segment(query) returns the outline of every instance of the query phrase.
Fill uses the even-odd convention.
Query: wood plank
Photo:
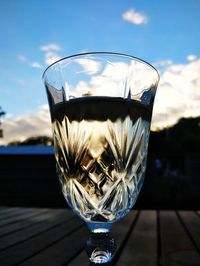
[[[34,209],[32,208],[8,208],[8,211],[7,212],[2,214],[1,216],[0,214],[0,225],[1,225],[5,224],[11,220],[14,220],[14,218],[19,217],[19,216],[29,212],[30,210],[30,212]]]
[[[161,243],[162,265],[165,266],[170,266],[191,265],[200,265],[200,257],[194,246],[180,222],[175,212],[171,211],[161,211],[160,214],[160,227]]]
[[[188,231],[188,232],[191,237],[199,253],[200,251],[200,218],[195,212],[191,211],[180,211],[178,212],[182,221],[186,227]]]
[[[40,234],[58,224],[64,221],[73,217],[73,213],[72,212],[68,213],[67,210],[64,210],[59,214],[53,210],[49,212],[45,222],[37,223],[34,224],[30,229],[26,228],[20,231],[15,232],[6,236],[1,237],[0,240],[0,251],[4,250],[12,246],[31,238],[38,234]],[[40,219],[39,217],[36,219]]]
[[[52,210],[47,210],[43,211],[38,209],[36,209],[32,211],[32,215],[15,222],[9,224],[2,227],[0,227],[0,237],[22,230],[28,227],[30,228],[32,226],[37,223],[40,223],[52,216],[56,214],[63,213],[63,210],[53,210],[53,212],[52,214]]]
[[[39,253],[58,242],[62,240],[62,239],[70,234],[75,231],[78,230],[83,223],[81,220],[74,216],[70,220],[70,215],[68,215],[69,220],[65,219],[64,223],[58,225],[50,230],[47,231],[19,244],[8,249],[3,252],[0,253],[0,260],[3,265],[9,266],[13,265],[17,265],[23,262],[26,264],[25,260],[28,260]]]
[[[134,229],[131,234],[121,255],[116,265],[118,266],[133,265],[142,266],[146,265],[151,266],[155,266],[157,263],[157,243],[156,220],[156,211],[142,211],[139,217]]]
[[[87,228],[86,227],[84,223],[80,228],[73,231],[67,236],[63,239],[46,249],[42,251],[28,260],[27,260],[23,263],[19,265],[22,266],[42,266],[46,265],[51,266],[56,266],[65,264],[70,258],[75,256],[80,249],[81,251],[87,238],[88,232]]]
[[[129,231],[134,224],[135,220],[138,215],[138,211],[132,211],[116,223],[114,223],[113,228],[113,237],[115,240],[118,247],[117,251],[121,252],[121,248],[123,248],[123,243],[129,236]],[[112,233],[111,234],[112,236]]]
[[[11,212],[16,210],[20,208],[18,207],[0,207],[0,217],[3,217],[1,216],[8,213],[12,213]]]
[[[136,219],[137,211],[132,211],[122,219],[113,225],[113,228],[111,232],[111,235],[114,239],[117,245],[117,252],[119,252],[120,248],[122,248],[123,243],[125,239],[127,236],[129,230],[135,219]],[[83,251],[76,255],[78,256],[71,261],[66,263],[65,265],[72,266],[80,266],[78,265],[84,266],[88,266],[88,258],[86,253],[84,249]],[[89,234],[88,232],[88,236],[89,238]]]
[[[48,209],[37,209],[36,212],[35,211],[35,209],[33,208],[23,208],[19,209],[17,212],[11,213],[7,218],[6,216],[4,220],[3,217],[0,221],[0,227],[4,226],[8,226],[6,225],[20,221],[22,221],[24,219],[28,219],[26,218],[31,217],[35,215],[35,214],[37,212],[42,213],[46,211],[48,211]]]
[[[73,260],[68,263],[68,261],[65,265],[64,263],[64,266],[80,266],[78,265],[84,266],[88,266],[89,264],[89,260],[85,250],[83,248],[79,254],[76,254],[78,255],[74,258],[73,259]]]

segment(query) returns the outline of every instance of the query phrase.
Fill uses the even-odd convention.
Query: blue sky
[[[0,104],[7,113],[7,119],[14,119],[19,116],[30,115],[39,110],[47,101],[41,77],[44,70],[53,59],[85,51],[108,51],[126,53],[139,57],[153,64],[161,70],[165,70],[182,65],[187,66],[192,63],[196,62],[195,69],[199,69],[198,59],[200,55],[200,32],[199,28],[200,22],[200,0],[171,0],[165,1],[153,0],[149,1],[139,0],[105,0],[97,1],[87,0],[83,1],[79,0],[68,1],[60,0],[31,0],[7,0],[0,3],[0,30],[1,34],[0,49]]]

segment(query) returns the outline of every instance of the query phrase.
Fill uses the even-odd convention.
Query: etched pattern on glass
[[[135,121],[131,120],[130,116],[126,116],[123,120],[119,118],[113,122],[108,119],[105,121],[88,121],[84,120],[78,121],[74,120],[70,121],[67,116],[64,116],[61,122],[55,119],[53,126],[55,142],[55,152],[59,177],[63,193],[68,203],[74,210],[79,215],[87,221],[114,221],[124,216],[130,209],[134,205],[143,182],[144,174],[146,166],[146,160],[149,131],[149,122],[139,117]]]

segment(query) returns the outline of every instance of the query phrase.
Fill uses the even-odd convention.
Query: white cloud
[[[122,14],[123,19],[135,25],[137,25],[146,24],[148,21],[148,17],[143,14],[133,9],[130,9],[128,10]]]
[[[31,65],[33,68],[37,68],[41,69],[42,67],[42,65],[40,63],[36,62],[32,62]]]
[[[31,62],[27,57],[21,54],[18,54],[17,57],[20,62],[30,67],[37,68],[37,69],[41,69],[42,67],[42,65],[38,62],[34,61],[36,62]]]
[[[47,45],[40,46],[40,50],[44,52],[44,60],[47,65],[51,65],[53,63],[57,61],[61,58],[58,53],[61,49],[60,45],[53,43],[49,43],[51,44],[45,44]]]
[[[188,55],[187,58],[188,61],[195,61],[198,57],[196,55],[192,54],[190,55]]]
[[[26,56],[22,55],[23,54],[18,54],[17,56],[18,60],[24,63],[28,61],[27,60]]]
[[[10,116],[10,119],[8,115],[7,115],[3,122],[2,126],[4,133],[4,138],[0,139],[0,145],[3,145],[7,144],[12,141],[17,140],[23,140],[29,137],[35,136],[46,135],[51,135],[51,129],[50,118],[49,114],[48,105],[43,105],[33,114],[26,115],[22,115],[17,117]]]
[[[166,59],[168,60],[162,60],[158,61],[152,65],[154,65],[154,66],[159,68],[160,67],[165,67],[171,65],[173,63],[172,60]]]
[[[106,65],[104,70],[103,71],[102,75],[108,77],[112,77],[112,79],[117,80],[115,81],[120,80],[126,77],[128,72],[129,67],[127,63],[121,62],[115,62],[114,64],[112,63],[109,64],[109,63]]]
[[[153,72],[155,76],[148,75],[149,71],[152,75],[152,69],[148,65],[144,65],[146,75],[144,80],[144,68],[142,71],[140,62],[134,61],[129,65],[127,62],[110,62],[109,60],[105,60],[105,62],[101,61],[101,66],[98,71],[98,74],[90,77],[83,77],[83,79],[77,80],[77,84],[67,84],[67,90],[66,95],[68,95],[68,87],[69,89],[69,98],[78,97],[85,95],[106,96],[119,97],[127,97],[129,94],[129,87],[134,88],[131,92],[133,99],[139,99],[141,95],[141,91],[145,88],[148,88],[149,84],[152,84],[152,80],[154,80],[154,77],[157,78],[157,73]],[[85,73],[89,75],[91,73]]]
[[[162,72],[161,77],[160,83],[158,88],[155,102],[154,107],[154,112],[152,126],[153,129],[157,129],[173,125],[181,118],[195,117],[200,116],[200,59],[198,58],[194,61],[189,62],[186,64],[174,64],[168,67]]]
[[[200,116],[200,58],[197,57],[197,59],[186,64],[172,64],[166,67],[161,74],[161,78],[156,97],[154,107],[152,126],[152,130],[160,129],[175,124],[181,117],[195,117]],[[31,136],[46,135],[51,135],[51,127],[48,106],[46,105],[39,108],[34,114],[26,115],[22,115],[18,117],[5,117],[2,127],[4,130],[5,139],[0,139],[0,144],[4,144],[17,139],[24,139]],[[97,75],[91,78],[88,85],[87,82],[81,81],[76,85],[76,94],[73,96],[79,96],[83,93],[87,93],[88,89],[94,90],[95,87],[97,95],[104,95],[105,91],[109,96],[116,96],[118,88],[117,78],[121,75],[121,77],[126,76],[127,68],[126,64],[117,63],[116,68],[111,65],[105,65],[102,69],[103,76]],[[110,76],[115,75],[114,80],[109,78]]]
[[[44,58],[45,64],[49,65],[60,59],[62,59],[61,58],[58,53],[61,49],[60,45],[59,45],[55,43],[51,43],[44,45],[40,46],[40,50],[44,53]],[[19,61],[29,66],[37,69],[41,69],[43,67],[42,64],[36,61],[31,62],[27,57],[22,54],[18,54],[17,57]]]
[[[40,50],[44,52],[47,52],[52,51],[50,52],[55,51],[60,51],[61,49],[60,45],[53,43],[51,43],[46,45],[40,46]]]
[[[45,55],[45,62],[47,65],[51,65],[52,64],[62,58],[56,53],[54,52],[47,52]]]
[[[101,66],[101,63],[95,60],[83,58],[80,58],[76,59],[76,62],[82,66],[83,70],[78,73],[85,72],[83,73],[88,72],[86,73],[92,75],[96,73],[100,70]]]
[[[195,117],[200,116],[200,58],[197,57],[196,61],[192,61],[185,64],[176,64],[169,60],[163,60],[158,62],[157,65],[162,67],[161,77],[154,105],[154,112],[152,124],[152,129],[155,130],[174,125],[181,118]],[[81,81],[70,91],[74,93],[74,97],[79,97],[84,94],[90,94],[94,93],[100,96],[105,95],[126,97],[127,94],[121,90],[121,87],[125,86],[128,69],[128,65],[125,63],[116,62],[113,64],[105,64],[100,75],[93,75],[89,81]],[[141,85],[144,86],[143,73],[139,64],[135,63],[133,66],[133,80],[128,78],[128,83],[133,85],[135,89],[132,94],[136,100],[137,96],[137,92],[141,92]],[[146,88],[151,81],[146,74],[145,80]],[[135,79],[135,75],[140,78]],[[137,97],[141,97],[140,93]],[[149,69],[146,69],[147,74]]]

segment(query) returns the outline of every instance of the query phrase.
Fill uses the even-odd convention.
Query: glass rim
[[[113,55],[121,57],[126,57],[142,63],[148,66],[153,70],[156,72],[157,76],[157,83],[158,83],[160,79],[160,75],[158,71],[153,65],[142,59],[138,57],[131,55],[123,53],[113,52],[105,52],[107,51],[102,52],[98,51],[100,52],[91,52],[79,53],[64,57],[60,58],[62,59],[57,60],[51,64],[45,69],[43,73],[42,78],[44,80],[46,72],[53,66],[58,63],[65,60],[78,57],[82,57],[88,55]]]

